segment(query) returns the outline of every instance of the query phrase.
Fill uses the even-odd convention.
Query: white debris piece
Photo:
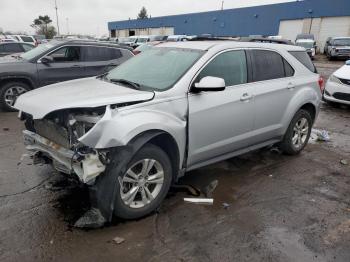
[[[311,134],[311,141],[321,141],[326,142],[330,141],[330,139],[329,132],[325,130],[312,129]]]
[[[119,244],[123,243],[125,240],[124,238],[119,237],[115,237],[113,240],[114,243]]]
[[[198,204],[207,204],[212,205],[214,201],[213,198],[184,198],[185,203],[186,202]]]

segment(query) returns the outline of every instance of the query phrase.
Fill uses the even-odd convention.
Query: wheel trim
[[[299,149],[303,147],[306,142],[309,132],[309,124],[306,118],[300,118],[296,123],[293,129],[293,133],[292,140],[293,146],[297,149]]]
[[[9,107],[13,108],[15,102],[18,96],[28,91],[23,87],[19,86],[12,86],[6,90],[4,96],[5,102]]]
[[[119,177],[120,191],[120,196],[125,205],[131,208],[135,209],[144,207],[149,204],[157,197],[161,190],[163,186],[164,178],[164,170],[161,164],[157,160],[151,159],[144,159],[139,161],[132,165],[122,177]]]

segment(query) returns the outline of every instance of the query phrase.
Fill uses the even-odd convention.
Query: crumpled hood
[[[333,73],[335,77],[343,79],[350,80],[350,65],[345,65],[343,66],[339,69]]]
[[[151,100],[154,96],[154,92],[136,90],[92,77],[64,82],[43,87],[26,93],[18,97],[14,107],[19,110],[32,115],[34,119],[39,119],[51,112],[62,109],[75,108],[90,108],[113,104],[144,101]]]

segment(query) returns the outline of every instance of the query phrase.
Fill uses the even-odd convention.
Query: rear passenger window
[[[304,51],[290,51],[289,53],[292,55],[307,68],[312,72],[317,73],[317,69],[316,68],[312,62],[311,59],[308,54]]]
[[[253,78],[253,82],[260,81],[275,79],[281,78],[285,77],[285,66],[284,59],[277,53],[272,51],[262,50],[252,50],[253,60],[252,66]]]
[[[84,49],[85,57],[85,61],[106,61],[111,60],[118,59],[122,57],[122,54],[120,50],[115,48],[100,47],[88,46],[87,47],[83,47]]]
[[[207,76],[218,77],[225,79],[226,86],[230,86],[247,83],[247,68],[245,51],[240,50],[238,51],[229,51],[221,54],[216,57],[201,71],[196,80],[197,83],[203,78]]]
[[[290,77],[294,75],[294,70],[291,66],[286,60],[282,58],[284,63],[285,76],[288,77]]]

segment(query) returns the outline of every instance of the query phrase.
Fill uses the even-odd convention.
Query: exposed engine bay
[[[56,111],[49,114],[42,119],[34,119],[29,115],[24,113],[20,113],[20,118],[25,121],[25,125],[27,129],[24,133],[25,143],[28,149],[35,152],[34,158],[35,162],[43,162],[52,164],[55,169],[61,172],[68,174],[75,173],[83,183],[93,183],[94,179],[105,170],[106,162],[106,151],[93,149],[82,144],[78,139],[86,134],[104,115],[106,107],[98,107],[100,108],[76,109],[69,109]]]

